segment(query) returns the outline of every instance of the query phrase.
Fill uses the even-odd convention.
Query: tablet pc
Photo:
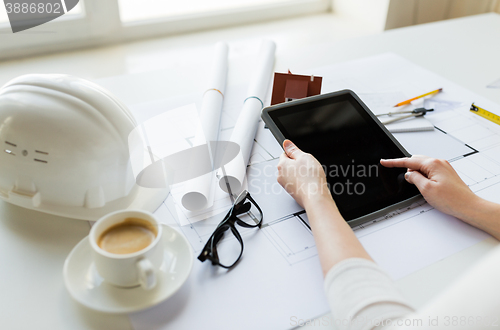
[[[262,118],[274,136],[282,146],[284,139],[290,139],[302,150],[315,156],[322,165],[325,171],[329,188],[341,214],[348,223],[353,227],[387,214],[394,210],[408,206],[422,197],[417,188],[404,179],[406,168],[386,168],[379,164],[381,158],[387,159],[411,156],[387,130],[352,90],[344,90],[337,92],[309,97],[268,107],[263,110]]]

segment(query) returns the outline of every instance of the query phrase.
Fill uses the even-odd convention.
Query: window
[[[8,22],[8,18],[5,8],[0,8],[0,24],[2,24]]]
[[[13,34],[8,22],[5,5],[0,4],[0,17],[4,17],[4,21],[0,23],[0,59],[10,58],[29,55],[37,53],[49,52],[80,47],[90,44],[92,40],[110,33],[114,23],[109,17],[112,12],[113,6],[113,0],[100,1],[96,0],[80,0],[80,3],[68,13],[45,24],[23,31]],[[100,10],[95,10],[97,4]],[[29,2],[34,0],[25,0]]]
[[[164,1],[154,0],[144,0],[140,1],[130,0],[119,0],[120,14],[122,22],[130,22],[150,19],[151,18],[170,17],[195,13],[208,12],[239,8],[246,8],[261,5],[286,2],[288,0],[215,0],[211,1],[203,0]]]
[[[48,23],[15,34],[11,32],[5,7],[0,4],[0,59],[22,56],[45,52],[51,52],[80,47],[132,40],[141,38],[173,34],[274,19],[328,11],[331,0],[165,0],[80,0],[79,4],[68,13]],[[37,0],[25,0],[28,2]]]

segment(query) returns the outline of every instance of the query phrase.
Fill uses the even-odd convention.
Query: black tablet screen
[[[380,158],[397,158],[406,156],[404,152],[395,144],[387,134],[366,111],[360,103],[349,93],[332,98],[328,98],[275,110],[269,113],[271,117],[284,136],[294,142],[300,149],[315,156],[324,167],[331,192],[340,212],[347,221],[366,215],[420,194],[415,186],[407,183],[404,177],[406,169],[396,168],[386,168],[380,165]]]

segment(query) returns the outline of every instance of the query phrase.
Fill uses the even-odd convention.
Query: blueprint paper
[[[224,96],[226,84],[228,67],[228,48],[227,44],[223,42],[218,42],[215,47],[212,67],[207,84],[207,90],[203,93],[200,114],[200,123],[193,140],[193,146],[197,146],[206,144],[211,145],[211,141],[218,141]],[[186,183],[184,192],[182,193],[181,202],[183,207],[192,211],[204,210],[212,206],[213,202],[215,187],[215,172],[214,170],[200,177],[194,178]],[[201,158],[207,155],[200,153],[194,156],[190,163],[194,166],[198,166],[205,161]],[[211,156],[211,167],[213,170],[214,164],[214,160],[217,148],[208,148]]]
[[[261,111],[264,106],[264,101],[266,97],[270,97],[268,92],[275,60],[275,54],[276,46],[274,42],[270,40],[263,40],[263,41],[256,59],[255,67],[250,80],[246,97],[242,101],[244,102],[233,131],[229,140],[240,146],[240,154],[227,164],[224,171],[220,171],[219,185],[221,189],[229,193],[238,194],[244,189],[243,184],[245,177],[247,166],[249,162],[260,118]]]
[[[130,107],[139,124],[142,132],[147,132],[148,141],[154,151],[157,159],[175,152],[192,147],[200,120],[199,111],[202,107],[201,93],[194,93],[173,98],[154,101],[135,105]],[[189,225],[193,223],[227,211],[232,203],[227,193],[219,189],[217,183],[212,186],[213,192],[210,203],[211,207],[197,211],[190,211],[183,207],[181,200],[186,190],[186,186],[190,182],[185,182],[171,187],[171,192],[169,196],[175,209],[176,218],[182,226]],[[233,86],[229,85],[226,89],[226,94],[222,112],[219,136],[219,141],[228,141],[230,137],[246,93],[246,86]],[[267,152],[254,147],[250,156],[250,163],[274,158]],[[134,167],[134,173],[139,173],[148,163],[137,162],[141,164]],[[264,104],[269,104],[269,98],[264,100]],[[258,132],[264,127],[260,122]],[[260,151],[264,156],[255,154]],[[268,136],[264,141],[270,141]],[[244,188],[246,188],[246,182],[243,182]]]
[[[193,272],[182,290],[169,300],[151,309],[129,315],[134,329],[291,329],[290,318],[311,319],[328,312],[329,308],[323,292],[323,280],[312,233],[309,229],[307,215],[276,182],[276,166],[281,149],[268,130],[259,125],[250,165],[247,172],[248,188],[257,202],[262,205],[264,213],[263,229],[241,229],[246,248],[240,264],[229,272],[195,260]],[[500,114],[500,106],[394,54],[385,54],[311,70],[309,73],[323,77],[323,93],[349,88],[358,93],[400,93],[407,98],[440,87],[445,90],[434,98],[447,105],[425,116],[438,128],[431,132],[401,133],[396,136],[409,151],[449,159],[459,174],[474,192],[487,199],[500,202],[500,127],[467,111],[472,101]],[[422,200],[406,208],[396,211],[355,228],[355,233],[369,253],[393,279],[397,280],[475,244],[489,236],[485,233],[436,210]],[[174,201],[171,194],[156,213],[162,222],[178,228],[188,239],[197,255],[221,219],[221,214],[184,226],[180,225]],[[413,138],[405,139],[402,134],[414,134]],[[416,140],[434,142],[417,144]],[[226,213],[228,204],[220,207]],[[467,134],[468,127],[475,133]],[[238,94],[238,87],[232,90]]]
[[[194,134],[194,130],[198,117],[195,104],[189,104],[157,115],[138,124],[128,136],[128,142],[131,164],[134,176],[138,184],[143,184],[141,174],[152,164],[168,156],[187,149],[191,147],[188,138]],[[168,188],[169,183],[165,181],[165,175],[161,178],[157,178],[159,173],[155,173],[152,179],[148,180],[148,184],[161,185]],[[170,177],[174,174],[165,168],[165,171],[169,171]]]

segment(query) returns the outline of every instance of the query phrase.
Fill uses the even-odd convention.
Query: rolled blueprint
[[[226,192],[234,194],[238,194],[241,190],[246,176],[246,170],[258,125],[263,107],[263,101],[267,94],[273,70],[276,46],[274,42],[269,40],[264,40],[261,46],[256,63],[255,70],[250,83],[247,95],[242,109],[231,136],[230,141],[237,143],[240,147],[240,154],[234,159],[221,169],[219,184],[220,188]]]
[[[193,179],[187,182],[181,202],[185,209],[192,211],[208,208],[213,201],[212,193],[215,181],[213,162],[217,151],[212,147],[218,145],[210,141],[217,141],[220,129],[220,122],[227,75],[228,47],[226,43],[221,42],[216,44],[213,66],[209,76],[208,88],[203,95],[200,117],[201,127],[198,128],[193,143],[193,147],[206,144],[211,159],[212,169],[211,172]],[[188,166],[202,166],[207,160],[197,159],[195,155]],[[199,153],[198,157],[206,157],[205,153]]]

